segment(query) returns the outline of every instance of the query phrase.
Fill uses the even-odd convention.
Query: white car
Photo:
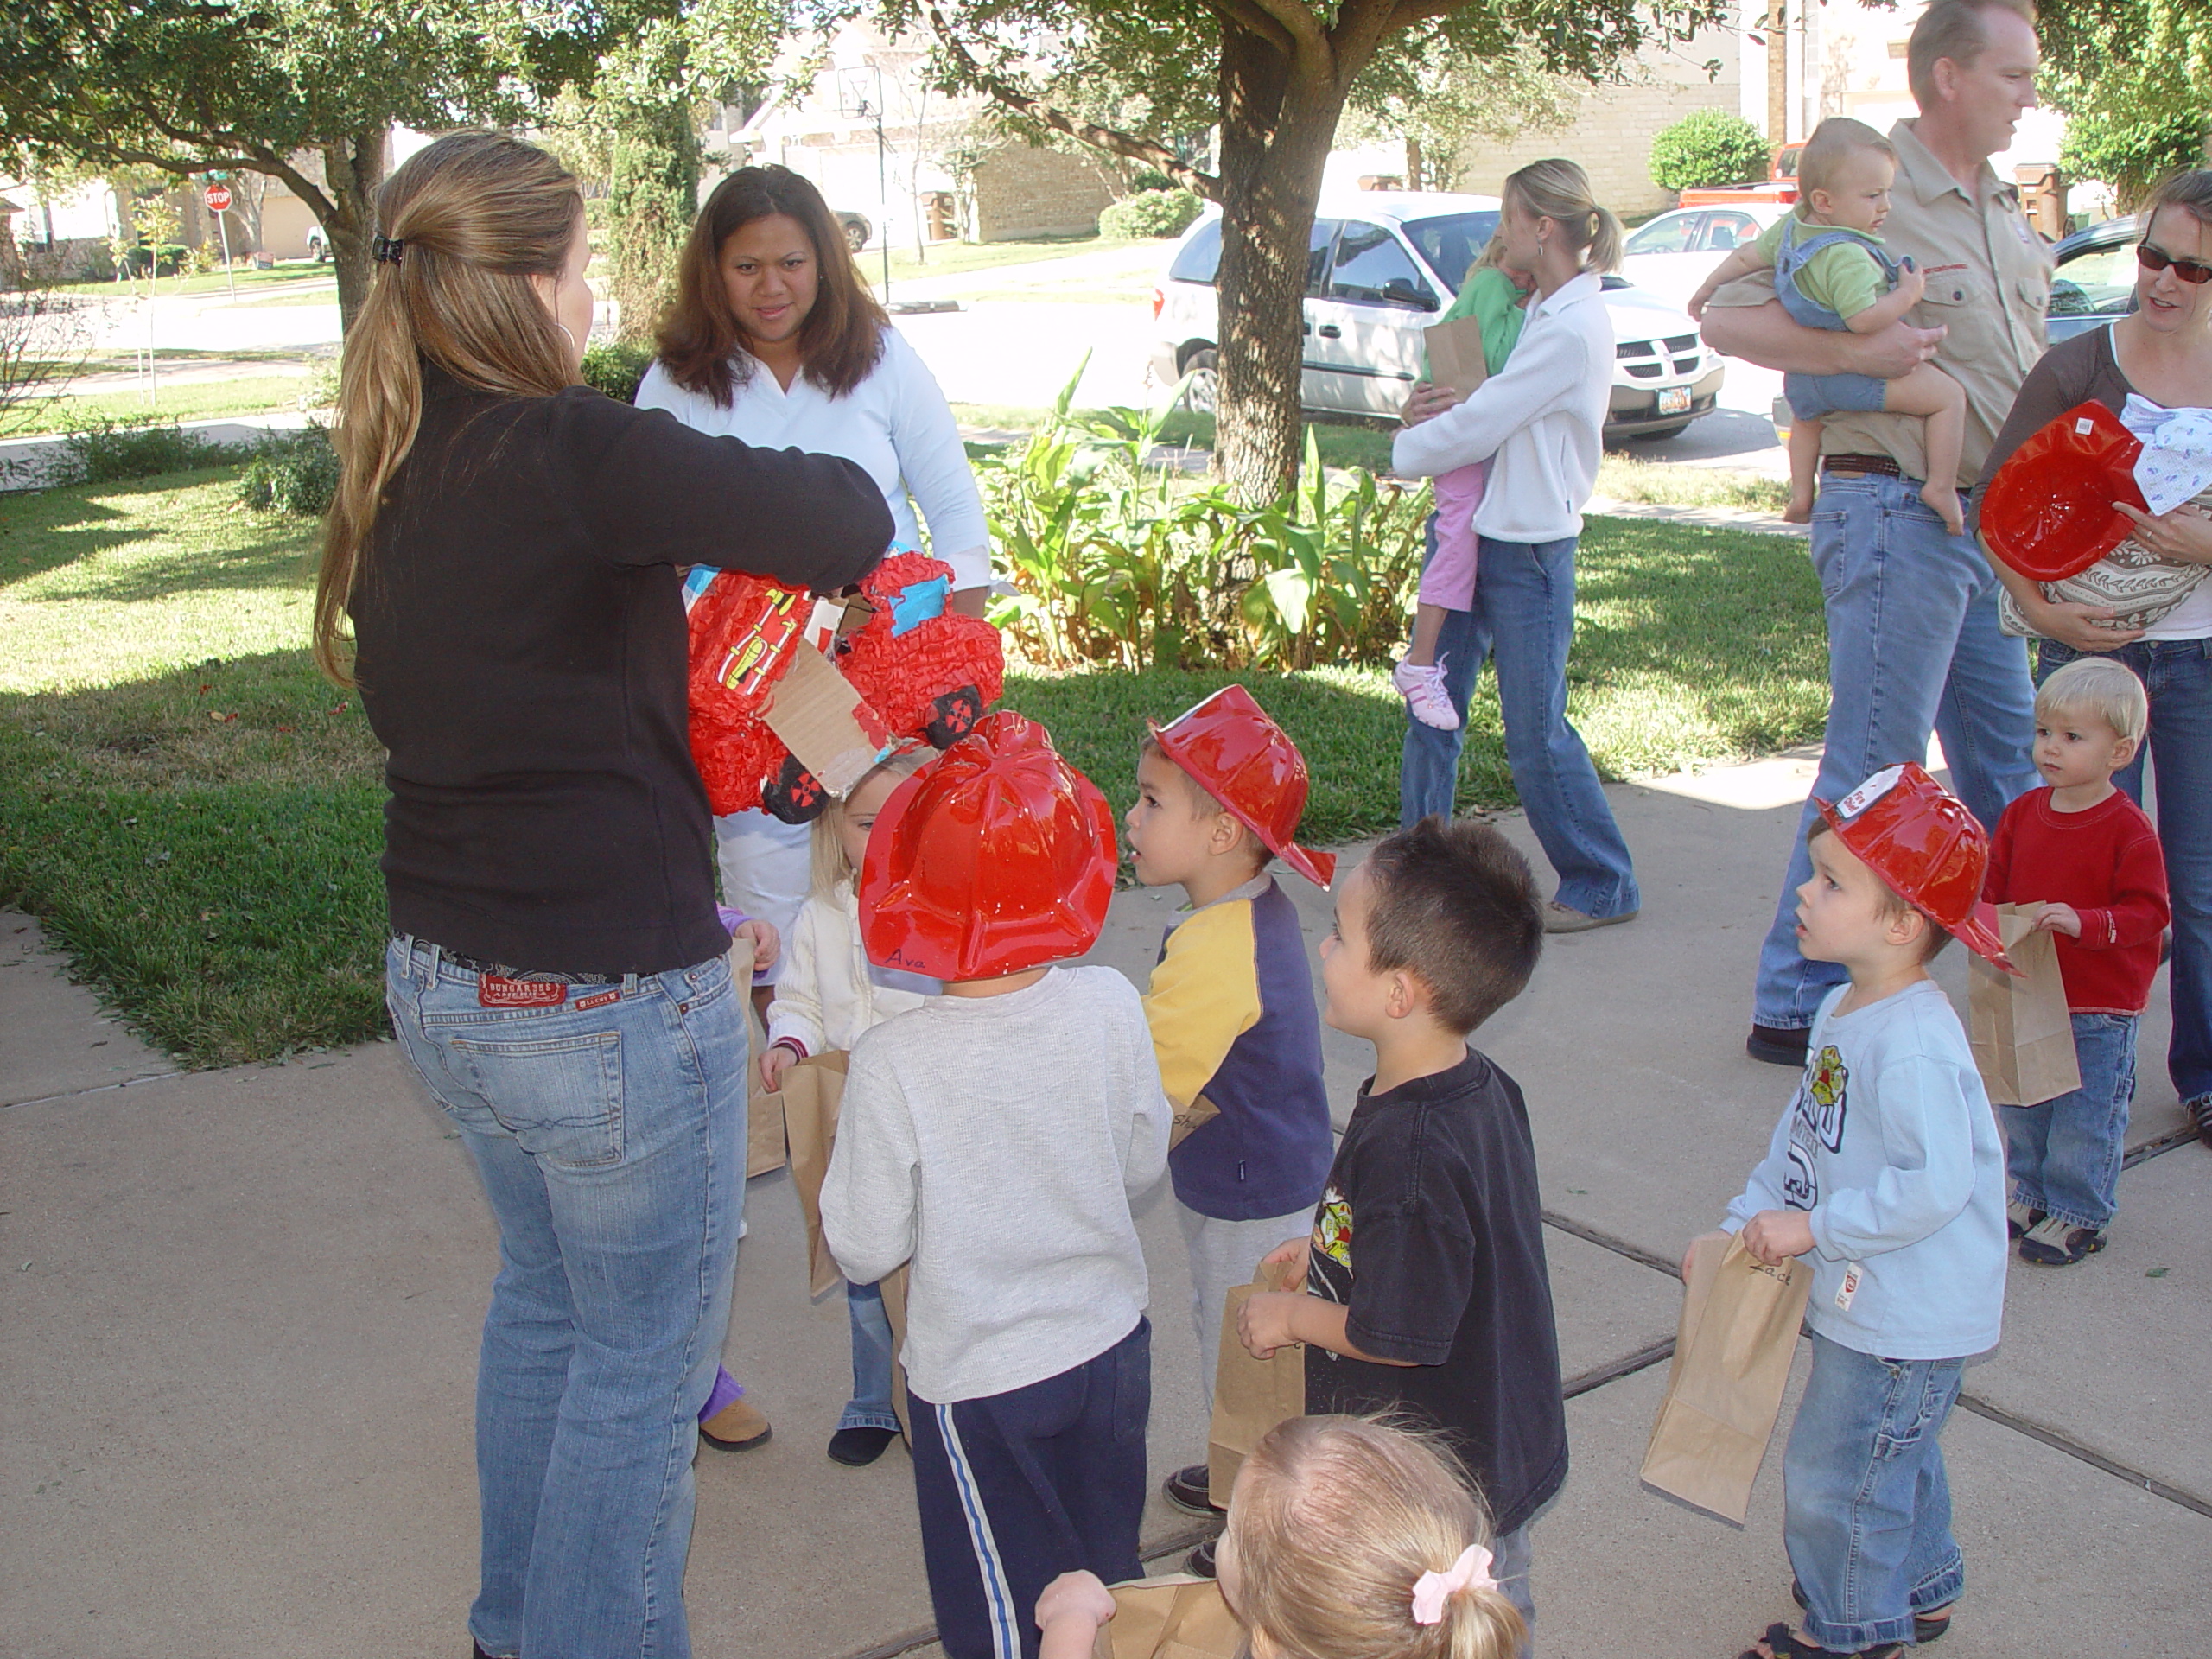
[[[1762,232],[1792,210],[1786,204],[1748,202],[1721,207],[1694,207],[1662,213],[1630,232],[1625,241],[1621,274],[1637,287],[1647,289],[1675,308],[1683,308],[1708,275],[1738,246],[1755,241]]]
[[[1500,216],[1497,198],[1440,193],[1356,192],[1322,198],[1311,238],[1304,320],[1303,403],[1314,412],[1394,418],[1422,369],[1422,334],[1455,295],[1463,275],[1486,245]],[[1671,437],[1713,407],[1725,374],[1719,357],[1705,349],[1687,315],[1616,276],[1606,277],[1605,297],[1617,338],[1617,359],[1607,436]],[[1178,245],[1152,297],[1159,332],[1150,363],[1155,378],[1169,386],[1191,373],[1186,398],[1196,410],[1213,408],[1219,336],[1214,279],[1221,252],[1222,222],[1217,209],[1197,220]]]

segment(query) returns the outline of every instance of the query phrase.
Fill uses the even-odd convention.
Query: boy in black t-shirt
[[[1528,1524],[1564,1483],[1567,1459],[1562,1395],[1530,1128],[1518,1085],[1466,1041],[1467,1034],[1525,987],[1542,944],[1542,912],[1528,863],[1494,829],[1431,817],[1388,837],[1338,889],[1335,930],[1321,948],[1328,1024],[1374,1043],[1377,1058],[1337,1153],[1311,1237],[1283,1246],[1267,1259],[1305,1267],[1306,1292],[1254,1294],[1240,1317],[1240,1338],[1254,1355],[1305,1342],[1308,1413],[1404,1412],[1443,1431],[1491,1509],[1496,1535],[1494,1576],[1533,1628]]]

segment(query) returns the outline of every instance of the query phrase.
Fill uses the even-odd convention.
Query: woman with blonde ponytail
[[[1449,613],[1437,642],[1440,659],[1449,664],[1443,690],[1462,717],[1482,662],[1494,660],[1510,767],[1532,825],[1560,880],[1545,918],[1548,932],[1580,931],[1633,919],[1641,905],[1631,860],[1580,737],[1566,717],[1566,665],[1573,629],[1574,560],[1583,506],[1594,489],[1615,359],[1615,338],[1603,299],[1602,276],[1619,264],[1622,229],[1613,213],[1594,202],[1585,171],[1570,160],[1531,162],[1506,179],[1499,233],[1507,265],[1535,276],[1535,292],[1510,360],[1463,402],[1451,389],[1420,384],[1408,397],[1394,451],[1395,470],[1407,476],[1434,476],[1488,459],[1492,471],[1475,518],[1478,573],[1471,609]],[[1415,724],[1408,730],[1401,791],[1409,817],[1451,797],[1463,733]]]
[[[1452,1455],[1427,1436],[1372,1417],[1320,1415],[1289,1419],[1268,1433],[1241,1466],[1217,1555],[1217,1578],[1224,1599],[1248,1634],[1249,1659],[1520,1659],[1529,1649],[1524,1566],[1493,1559],[1489,1520]],[[1090,1654],[1096,1627],[1113,1617],[1113,1599],[1090,1573],[1068,1573],[1046,1588],[1036,1612],[1044,1636],[1039,1659],[1074,1659]]]
[[[576,381],[593,311],[582,207],[575,180],[542,150],[480,131],[443,137],[405,162],[379,191],[372,290],[347,340],[335,438],[343,474],[327,524],[314,627],[317,661],[360,693],[386,762],[387,997],[403,1053],[461,1132],[499,1227],[501,1262],[481,1339],[476,1435],[482,1530],[480,1591],[468,1620],[478,1656],[618,1653],[686,1659],[690,1649],[681,1592],[692,1521],[695,1434],[723,1342],[742,1187],[748,1039],[715,905],[709,810],[688,748],[683,565],[735,566],[826,591],[864,575],[890,539],[891,520],[866,473],[839,459],[753,449],[610,400]]]

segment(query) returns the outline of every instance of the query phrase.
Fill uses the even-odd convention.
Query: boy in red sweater
[[[2135,674],[2110,658],[2088,657],[2068,664],[2044,680],[2037,696],[2035,760],[2048,785],[2018,797],[2004,813],[1993,841],[1986,887],[1987,899],[2038,910],[2034,926],[2056,934],[2056,956],[2068,1001],[2082,1080],[2077,1090],[2037,1105],[2001,1108],[2013,1192],[2007,1215],[2024,1262],[2056,1267],[2070,1265],[2101,1249],[2112,1217],[2134,1082],[2137,1027],[2158,965],[2161,935],[2171,917],[2164,861],[2153,825],[2111,779],[2133,759],[2148,726],[2147,696]]]

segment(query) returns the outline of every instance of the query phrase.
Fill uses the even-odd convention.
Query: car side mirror
[[[1385,302],[1432,313],[1440,308],[1436,297],[1424,287],[1402,278],[1394,278],[1386,282],[1382,291]]]

